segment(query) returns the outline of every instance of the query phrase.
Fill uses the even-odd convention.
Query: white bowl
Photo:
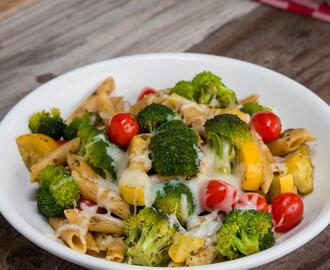
[[[127,100],[134,102],[142,88],[149,86],[159,89],[172,86],[179,80],[190,80],[197,73],[204,70],[210,70],[222,77],[226,85],[235,90],[239,98],[255,93],[260,94],[262,103],[273,107],[282,120],[283,128],[296,127],[305,127],[318,138],[313,151],[313,161],[315,165],[315,191],[304,198],[305,208],[304,218],[298,226],[288,233],[280,237],[275,246],[260,253],[232,261],[196,267],[193,269],[245,269],[255,267],[267,263],[287,254],[307,242],[319,233],[330,223],[330,174],[329,157],[330,111],[329,106],[313,93],[298,83],[278,73],[256,65],[228,58],[207,55],[179,53],[177,54],[155,54],[131,56],[114,59],[86,66],[67,73],[41,86],[23,99],[8,113],[1,123],[0,128],[0,208],[3,215],[20,233],[42,248],[62,258],[85,267],[95,269],[113,269],[120,270],[127,269],[127,265],[115,263],[73,251],[58,241],[51,239],[52,231],[45,219],[38,212],[35,199],[36,184],[29,183],[28,171],[24,166],[15,143],[15,137],[28,132],[27,122],[30,115],[37,111],[55,106],[60,108],[65,117],[108,76],[112,75],[116,82],[116,89],[115,94],[125,96]],[[129,266],[130,269],[147,269],[140,266]],[[155,267],[152,269],[165,269]]]

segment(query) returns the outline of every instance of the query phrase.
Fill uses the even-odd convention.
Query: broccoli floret
[[[188,178],[194,176],[199,172],[200,159],[201,161],[199,148],[195,145],[196,137],[189,130],[189,128],[181,128],[177,129],[163,129],[155,134],[152,138],[150,145],[151,155],[150,155],[153,165],[154,170],[161,175],[166,176],[180,176]]]
[[[176,233],[176,229],[170,226],[168,219],[166,215],[152,208],[144,208],[137,214],[130,217],[124,221],[124,231],[127,237],[126,242],[128,245],[127,255],[132,259],[132,263],[136,265],[151,266],[159,266],[169,262],[168,250],[171,243],[172,236]]]
[[[83,144],[82,151],[84,155],[84,159],[92,166],[95,168],[103,170],[103,172],[113,180],[117,179],[117,174],[114,159],[112,155],[115,151],[119,151],[116,146],[112,144],[106,139],[105,135],[92,124],[84,124],[79,127],[77,136],[81,139]]]
[[[262,211],[250,210],[233,210],[226,216],[222,225],[216,235],[217,241],[216,249],[221,255],[230,259],[235,259],[239,257],[249,255],[271,247],[275,242],[275,240],[272,231],[272,219],[271,215]]]
[[[58,217],[63,216],[63,207],[57,204],[55,200],[47,187],[40,186],[37,191],[36,195],[38,208],[42,215],[46,217]]]
[[[209,104],[213,106],[227,107],[231,107],[237,104],[237,100],[235,92],[227,87],[223,84],[221,78],[212,73],[213,72],[205,71],[198,74],[193,78],[192,83],[196,93],[196,101],[203,104]]]
[[[49,187],[49,189],[51,193],[57,204],[65,209],[69,209],[73,207],[79,199],[80,197],[80,190],[78,186],[75,182],[73,178],[70,176],[68,177],[62,178],[59,182],[53,181]]]
[[[169,215],[174,214],[182,225],[185,225],[187,221],[189,216],[193,214],[195,207],[193,196],[188,186],[179,181],[173,180],[172,181],[168,181],[162,184],[156,193],[156,197],[153,206],[157,209]]]
[[[186,98],[187,99],[195,101],[195,98],[196,92],[191,82],[187,81],[179,81],[174,87],[171,91],[171,93],[175,93]]]
[[[32,133],[39,133],[47,135],[57,140],[61,138],[63,134],[63,132],[65,128],[65,124],[62,118],[61,117],[59,109],[55,108],[53,108],[49,111],[43,111],[35,113],[29,117],[29,127]]]
[[[71,208],[75,205],[78,200],[80,196],[80,192],[79,188],[72,178],[67,170],[62,166],[47,166],[42,172],[40,178],[39,176],[40,187],[37,192],[37,200],[40,211],[43,215],[47,217],[54,216],[60,216],[60,214],[63,214],[63,210]]]
[[[59,166],[51,165],[43,169],[40,175],[38,180],[40,184],[40,186],[48,188],[52,182],[58,182],[62,179],[71,175],[70,174],[63,166]]]
[[[249,102],[247,103],[246,103],[239,109],[243,112],[252,115],[257,112],[264,111],[271,111],[271,109],[260,104],[256,102]]]
[[[192,143],[200,144],[201,140],[198,133],[196,132],[192,129],[188,127],[185,123],[180,120],[171,120],[173,121],[166,122],[160,126],[157,130],[157,135],[159,138],[157,141],[165,140],[178,139],[179,137],[184,140],[186,140]]]
[[[170,121],[174,119],[175,113],[172,109],[164,105],[158,104],[153,103],[142,110],[138,113],[136,118],[139,124],[140,128],[140,132],[144,133],[147,132],[153,132],[162,124],[168,121]]]
[[[207,120],[204,125],[207,138],[212,141],[213,149],[217,157],[216,161],[216,166],[220,172],[225,173],[231,173],[231,163],[235,157],[235,148],[240,148],[245,142],[251,138],[251,133],[247,124],[243,121],[237,116],[232,114],[221,114],[214,116],[216,117]]]

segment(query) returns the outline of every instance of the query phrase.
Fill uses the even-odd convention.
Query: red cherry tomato
[[[263,140],[263,141],[268,142],[272,141],[279,137],[279,136],[281,132],[281,122],[278,116],[271,112],[258,112],[253,115],[251,121],[251,127],[260,135]]]
[[[93,207],[97,206],[97,203],[88,199],[81,197],[78,202],[77,208],[80,210],[85,209],[87,207]],[[101,207],[97,207],[96,212],[96,213],[103,214],[107,213],[106,209]]]
[[[59,146],[60,144],[60,146],[66,143],[67,141],[68,140],[60,139],[62,140],[58,140],[56,141]]]
[[[280,233],[285,232],[291,229],[299,223],[302,217],[304,209],[304,205],[302,200],[299,196],[294,193],[284,193],[275,198],[271,205],[271,210],[273,217],[275,225],[275,231]]]
[[[147,87],[143,89],[138,97],[137,101],[138,100],[139,101],[143,99],[144,97],[144,96],[156,93],[157,91],[154,89],[150,87]]]
[[[200,195],[202,204],[204,209],[209,211],[216,210],[224,212],[228,212],[232,210],[232,206],[236,201],[237,190],[236,187],[224,181],[220,180],[210,180],[206,186],[202,190]]]
[[[252,209],[260,211],[263,211],[267,213],[269,212],[269,207],[267,202],[265,198],[261,195],[257,193],[244,193],[240,194],[237,202],[233,207],[233,208],[238,209]]]
[[[108,134],[111,140],[115,143],[121,146],[127,146],[135,135],[139,134],[139,125],[136,119],[128,113],[120,113],[116,115],[109,121],[109,123],[107,129]]]

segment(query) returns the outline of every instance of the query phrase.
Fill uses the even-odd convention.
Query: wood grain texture
[[[302,83],[314,91],[330,104],[330,76],[329,72],[330,62],[330,29],[329,25],[304,17],[279,11],[247,1],[204,0],[201,6],[200,1],[150,0],[135,1],[123,0],[114,1],[100,0],[41,0],[2,19],[0,14],[0,119],[22,97],[34,88],[50,79],[76,67],[115,56],[147,52],[188,51],[225,55],[260,64],[280,72]],[[77,270],[83,268],[64,261],[42,250],[20,235],[0,215],[0,269],[41,270],[60,269]],[[259,268],[264,270],[279,269],[305,270],[314,269],[321,270],[330,269],[330,226],[317,237],[296,251],[280,259]]]
[[[30,5],[37,0],[0,0],[0,19],[10,15],[18,11],[18,10]]]

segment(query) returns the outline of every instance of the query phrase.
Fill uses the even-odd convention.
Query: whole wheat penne
[[[115,88],[115,82],[112,76],[109,76],[109,77],[105,79],[102,83],[103,84],[100,84],[96,90],[97,95],[98,94],[102,93],[106,93],[109,97],[111,95]]]
[[[123,262],[126,255],[127,247],[122,238],[114,238],[110,243],[107,250],[106,257],[104,257],[108,260],[116,262]]]
[[[149,157],[150,149],[149,151],[149,146],[152,135],[150,134],[140,134],[133,137],[128,148],[128,156],[129,158],[128,163],[128,167],[131,168],[138,169],[145,172],[149,171],[151,169],[152,163]]]
[[[44,168],[50,165],[61,165],[65,163],[69,154],[72,154],[78,152],[80,145],[80,138],[76,138],[60,146],[52,152],[40,160],[31,167],[30,177],[31,181],[32,182],[38,181],[37,180],[41,173]]]
[[[100,185],[96,182],[85,177],[84,177],[76,171],[72,171],[72,175],[75,181],[80,189],[80,193],[87,198],[98,203],[102,207],[106,208],[110,212],[112,212],[121,218],[126,219],[130,215],[130,211],[129,206],[120,196],[113,191],[107,188]]]
[[[259,98],[259,95],[257,94],[253,94],[249,96],[247,96],[247,97],[240,100],[239,101],[238,103],[242,105],[246,104],[247,103],[253,102],[257,102]]]
[[[72,122],[74,118],[79,117],[83,115],[87,112],[96,112],[98,107],[97,99],[97,95],[96,92],[94,92],[82,102],[76,110],[69,115],[66,120],[67,123],[71,123]]]
[[[86,213],[77,209],[69,209],[64,211],[64,213],[67,218],[69,223],[72,224],[78,225],[83,233],[87,233],[88,230],[95,232],[100,232],[113,234],[117,235],[121,235],[123,232],[123,221],[117,218],[113,217],[109,215],[93,213]]]
[[[314,141],[315,137],[310,134],[306,129],[301,128],[298,128],[294,129],[288,129],[283,132],[280,136],[280,137],[273,141],[267,144],[272,154],[276,156],[284,156],[296,150],[302,145],[307,142]]]
[[[87,249],[87,243],[85,235],[83,234],[78,226],[74,224],[71,224],[66,220],[62,218],[49,218],[49,224],[52,226],[56,233],[57,238],[58,237],[72,249],[82,253],[86,253]]]
[[[96,243],[95,239],[93,235],[89,230],[86,235],[87,249],[89,251],[96,252],[94,253],[99,253],[100,251]]]
[[[107,124],[111,116],[113,116],[118,113],[118,112],[114,105],[111,101],[107,93],[106,92],[102,92],[98,94],[98,110],[102,119],[105,124]]]
[[[79,174],[93,182],[98,183],[99,179],[101,178],[87,163],[81,156],[74,154],[72,154],[67,156],[67,163],[71,171],[75,171],[79,173]]]

